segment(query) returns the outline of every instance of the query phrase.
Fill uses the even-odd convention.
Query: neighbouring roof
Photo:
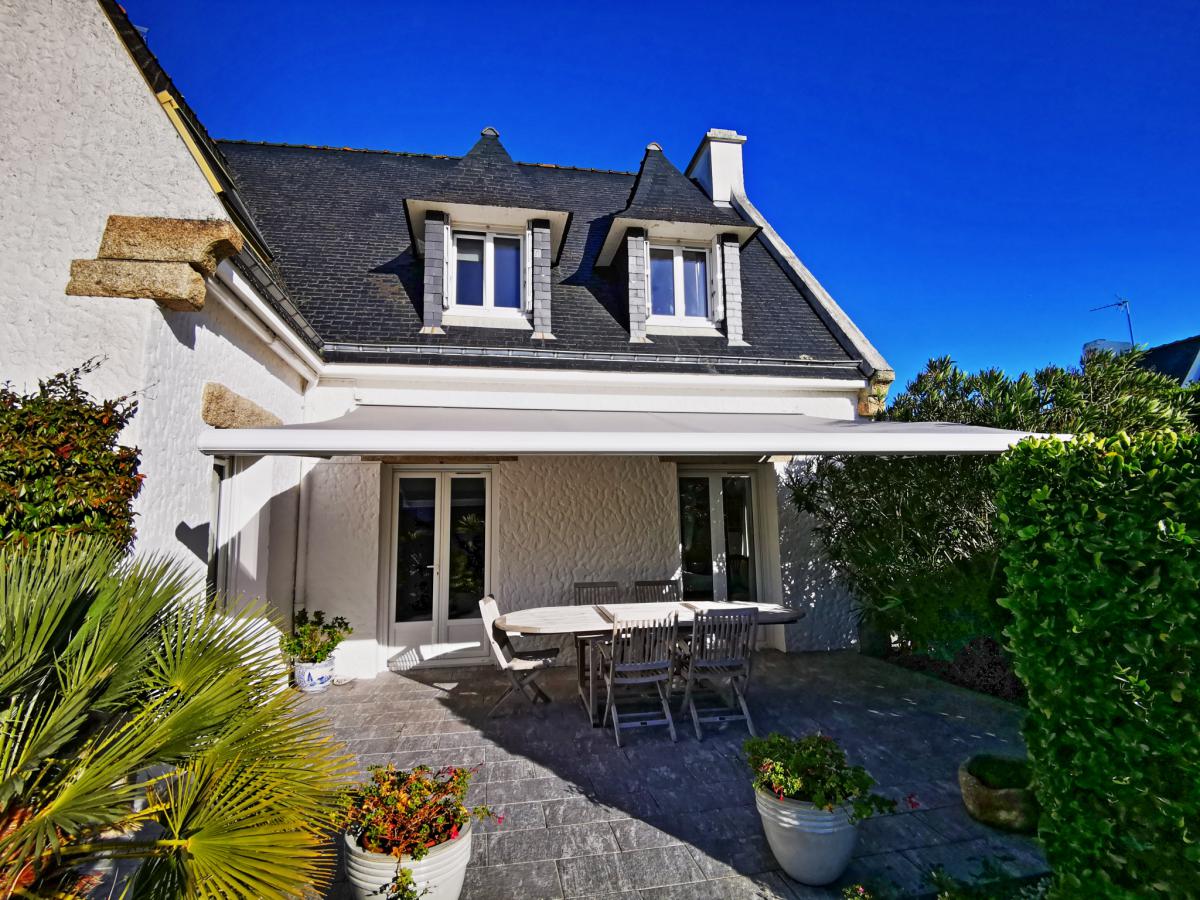
[[[595,259],[613,220],[641,196],[661,210],[667,203],[692,210],[698,196],[718,215],[748,225],[733,210],[716,208],[686,177],[665,178],[656,163],[642,195],[636,174],[518,162],[514,167],[538,195],[571,215],[571,224],[552,276],[553,342],[533,343],[524,331],[452,326],[445,335],[421,335],[423,264],[413,249],[405,199],[430,197],[454,184],[464,158],[233,141],[217,141],[240,191],[277,254],[277,263],[295,301],[324,341],[323,355],[329,361],[414,363],[639,371],[643,370],[859,378],[858,360],[829,332],[810,302],[757,238],[742,250],[743,325],[748,347],[730,347],[721,339],[655,335],[652,344],[630,344],[625,275],[595,267]],[[489,142],[481,142],[486,152],[479,169],[496,172],[504,162]]]
[[[1196,377],[1195,371],[1200,353],[1200,335],[1197,335],[1147,349],[1144,358],[1145,366],[1177,380],[1182,384],[1187,382],[1189,375]]]

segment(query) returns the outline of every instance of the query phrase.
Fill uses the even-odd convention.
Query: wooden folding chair
[[[696,613],[690,643],[679,667],[684,679],[684,695],[680,710],[689,709],[698,741],[703,739],[701,722],[723,722],[744,720],[751,735],[757,736],[745,697],[751,673],[751,655],[754,647],[757,624],[757,609],[735,609],[731,610],[711,610]],[[695,694],[705,685],[719,695],[721,687],[728,687],[735,701],[726,707],[697,709]]]
[[[674,669],[678,631],[678,617],[673,612],[669,617],[657,620],[614,621],[611,642],[598,646],[604,661],[604,675],[607,691],[604,725],[612,718],[616,744],[621,747],[620,732],[622,728],[642,727],[667,724],[672,741],[677,740],[670,704],[670,684]],[[662,707],[662,717],[656,713],[620,712],[616,693],[621,689],[650,686],[654,688]]]
[[[635,603],[666,602],[681,602],[681,596],[680,583],[676,580],[646,580],[644,581],[635,581],[633,598]]]
[[[514,692],[521,693],[532,705],[540,701],[550,703],[550,698],[534,682],[541,672],[550,667],[559,652],[558,648],[531,650],[517,650],[513,648],[507,634],[494,626],[499,614],[495,597],[490,595],[478,601],[485,631],[495,657],[500,667],[508,676],[511,682],[509,686],[489,711],[489,717],[493,716],[504,701]]]

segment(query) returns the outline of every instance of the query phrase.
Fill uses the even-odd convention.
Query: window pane
[[[479,618],[479,600],[484,596],[486,549],[486,479],[479,477],[452,477],[450,481],[450,523],[448,573],[449,619]]]
[[[650,250],[651,312],[656,315],[674,315],[675,309],[673,252],[669,250],[655,250]]]
[[[456,292],[455,303],[459,305],[483,306],[483,268],[484,242],[482,238],[472,237],[457,237],[456,242]]]
[[[723,511],[726,553],[727,599],[731,601],[755,601],[753,534],[751,504],[751,479],[746,476],[724,476],[722,480]]]
[[[708,313],[707,295],[708,291],[706,259],[706,254],[701,251],[683,251],[683,260],[685,316],[707,317]]]
[[[434,563],[435,549],[436,479],[427,477],[400,478],[397,520],[395,622],[428,621],[432,620]]]
[[[713,600],[713,563],[708,476],[698,477],[684,477],[679,479],[680,522],[681,530],[680,538],[681,550],[683,594],[685,600]]]
[[[519,309],[521,305],[521,240],[517,238],[507,238],[495,237],[494,242],[494,307]]]

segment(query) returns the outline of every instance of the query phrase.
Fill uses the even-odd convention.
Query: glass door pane
[[[405,477],[398,479],[398,490],[396,534],[395,601],[394,621],[398,623],[432,621],[433,615],[435,572],[437,479],[433,477]]]
[[[727,599],[731,601],[754,601],[756,597],[751,498],[751,479],[747,476],[723,476],[721,480],[727,587]]]
[[[709,483],[708,476],[695,477],[681,477],[679,481],[682,575],[683,596],[686,600],[711,600],[713,596],[713,562]]]
[[[486,587],[486,534],[487,524],[486,479],[482,477],[470,477],[454,476],[450,480],[448,559],[448,616],[449,620],[479,618],[479,600],[484,596]]]

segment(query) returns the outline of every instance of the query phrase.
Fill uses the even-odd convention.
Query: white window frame
[[[477,316],[524,317],[527,286],[526,261],[529,247],[524,230],[476,226],[455,223],[450,234],[447,273],[449,303],[447,309],[456,313]],[[517,308],[496,307],[494,301],[494,242],[496,237],[515,239],[519,241],[521,263],[519,271],[521,280],[519,297],[521,301]],[[457,242],[460,237],[484,239],[483,276],[483,306],[458,304],[457,299]]]
[[[710,329],[712,325],[712,308],[713,300],[711,288],[712,262],[711,248],[696,245],[655,242],[647,242],[645,263],[647,308],[647,326],[653,325]],[[655,250],[673,252],[675,307],[673,316],[653,313],[651,254]],[[684,275],[683,256],[685,252],[703,253],[705,257],[706,275],[704,287],[705,309],[701,315],[689,315],[685,313]]]

